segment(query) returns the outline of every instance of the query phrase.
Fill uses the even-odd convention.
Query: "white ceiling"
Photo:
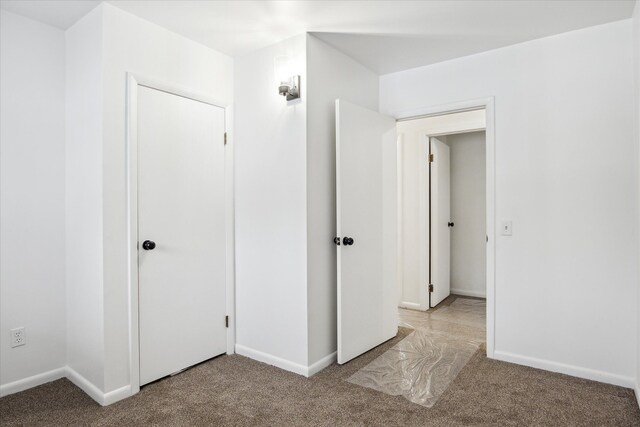
[[[110,0],[113,5],[219,51],[235,57],[306,31],[313,32],[319,37],[378,73],[382,74],[451,59],[546,36],[631,17],[635,0],[571,0],[497,1],[493,0],[447,1],[240,1]],[[99,3],[93,0],[73,1],[12,1],[2,0],[0,6],[4,9],[65,29]]]
[[[0,8],[59,28],[65,30],[99,4],[102,1],[96,0],[54,0],[50,1],[14,0],[2,0],[0,3]]]

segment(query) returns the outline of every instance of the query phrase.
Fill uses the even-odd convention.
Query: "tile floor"
[[[347,379],[351,383],[369,388],[395,396],[400,395],[412,402],[429,408],[433,406],[473,355],[480,347],[484,348],[486,329],[486,300],[451,296],[439,306],[426,312],[403,309],[399,309],[399,326],[415,330],[401,341]]]

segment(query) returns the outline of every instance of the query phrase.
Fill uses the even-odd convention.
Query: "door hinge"
[[[433,162],[434,160],[434,154],[429,154],[428,159],[429,162]]]
[[[433,284],[429,284],[428,289],[430,293],[433,292],[434,288]]]
[[[224,145],[227,145],[227,132],[225,132],[224,135]]]
[[[228,328],[229,326],[229,316],[227,316],[229,315],[225,316],[225,327]]]

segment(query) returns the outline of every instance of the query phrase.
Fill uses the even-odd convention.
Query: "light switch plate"
[[[502,221],[501,228],[501,235],[506,236],[511,236],[512,234],[512,221]]]

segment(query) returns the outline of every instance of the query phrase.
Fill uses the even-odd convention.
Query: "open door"
[[[395,119],[341,100],[336,100],[336,179],[337,201],[337,333],[338,337],[337,354],[338,363],[344,363],[397,335],[397,303],[398,299],[397,276],[397,193],[396,124]]]
[[[432,289],[429,306],[434,307],[450,295],[450,225],[452,225],[450,217],[450,151],[448,146],[433,136],[430,140],[430,262],[430,282]]]

